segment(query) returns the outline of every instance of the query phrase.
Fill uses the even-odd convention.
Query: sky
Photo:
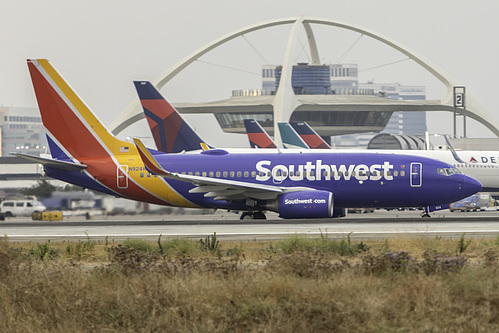
[[[422,56],[462,85],[499,121],[499,111],[495,103],[499,71],[499,19],[499,1],[448,1],[438,0],[402,1],[398,0],[360,1],[288,1],[189,0],[183,1],[73,0],[18,0],[0,2],[0,106],[35,107],[36,103],[26,64],[26,58],[47,58],[105,125],[109,126],[136,96],[132,80],[155,80],[165,71],[198,48],[234,30],[272,19],[303,16],[331,19],[367,28],[401,43]],[[282,64],[287,39],[291,26],[287,25],[251,33],[230,42],[202,57],[164,86],[161,92],[170,102],[206,102],[230,98],[232,89],[261,88],[261,65],[266,64]],[[360,81],[389,82],[427,86],[427,99],[443,99],[446,90],[440,82],[402,54],[365,36],[333,27],[313,26],[319,46],[320,59],[325,63],[358,63]],[[213,116],[191,115],[184,117],[209,143],[221,146],[229,142],[233,146],[247,146],[247,138],[242,135],[223,135]],[[427,118],[430,133],[453,134],[452,113],[439,112]],[[473,120],[468,120],[468,137],[494,137],[490,131]],[[309,61],[305,35],[301,31],[294,61]],[[126,129],[120,136],[144,136],[145,122]]]

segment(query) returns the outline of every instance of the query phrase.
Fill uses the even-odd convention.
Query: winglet
[[[455,160],[460,163],[466,164],[466,162],[461,159],[457,154],[450,142],[450,141],[447,136],[448,135],[444,135],[445,141],[446,139],[447,145],[448,145]]]
[[[133,138],[133,140],[136,146],[140,156],[145,166],[151,173],[164,176],[170,176],[173,175],[169,172],[163,169],[161,166],[152,155],[144,145],[138,138]]]
[[[210,150],[210,146],[207,144],[203,142],[200,142],[200,145],[203,151],[205,151]]]

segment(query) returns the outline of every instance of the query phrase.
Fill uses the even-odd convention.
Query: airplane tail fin
[[[276,146],[270,137],[260,124],[256,120],[250,119],[244,119],[244,122],[251,148],[276,148]]]
[[[43,123],[46,129],[52,157],[57,159],[76,162],[75,159],[81,162],[82,158],[110,157],[119,152],[125,153],[135,146],[132,144],[116,139],[105,127],[46,59],[28,59],[27,62],[40,111]]]
[[[284,148],[289,149],[309,149],[309,147],[288,122],[278,122],[278,126],[282,141]]]
[[[160,93],[149,81],[134,81],[135,86],[138,94],[146,117],[157,147],[157,149],[165,153],[178,153],[184,151],[203,150],[209,147],[183,119],[177,111]]]
[[[331,148],[327,142],[321,137],[316,133],[316,131],[305,122],[290,122],[290,124],[293,128],[308,146],[313,149],[329,149]]]

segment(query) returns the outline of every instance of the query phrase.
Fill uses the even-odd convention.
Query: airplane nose
[[[464,176],[462,189],[467,193],[469,193],[465,195],[470,196],[482,190],[483,186],[479,181],[471,177],[464,175],[462,176]]]

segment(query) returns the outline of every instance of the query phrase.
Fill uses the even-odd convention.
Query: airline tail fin
[[[251,148],[276,148],[276,146],[270,137],[260,124],[256,120],[250,119],[244,119],[244,122]]]
[[[313,149],[331,149],[330,145],[321,137],[316,133],[316,131],[305,122],[290,122],[290,124],[293,128],[308,146]]]
[[[278,126],[282,141],[284,148],[289,149],[309,149],[309,147],[288,122],[278,122]]]
[[[28,59],[27,62],[43,123],[46,129],[51,153],[53,158],[73,162],[80,161],[86,158],[110,157],[119,152],[126,153],[130,148],[134,148],[133,144],[116,139],[104,126],[46,59]]]
[[[184,151],[190,151],[210,148],[184,120],[178,112],[160,93],[149,81],[134,81],[135,86],[138,94],[146,117],[157,147],[157,149],[165,153],[178,153]]]

